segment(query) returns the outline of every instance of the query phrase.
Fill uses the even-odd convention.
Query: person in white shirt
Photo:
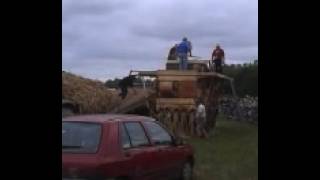
[[[203,104],[202,100],[199,100],[197,104],[199,105],[197,105],[196,116],[197,132],[198,136],[207,138],[208,136],[207,132],[206,131],[205,124],[206,126],[206,109],[204,103]]]

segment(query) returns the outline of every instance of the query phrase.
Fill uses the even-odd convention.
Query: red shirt
[[[212,54],[212,58],[215,57],[215,59],[220,59],[224,58],[225,54],[224,55],[224,50],[220,48],[221,49],[214,49],[213,53]]]

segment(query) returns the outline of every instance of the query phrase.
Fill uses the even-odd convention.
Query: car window
[[[143,128],[139,122],[128,122],[124,123],[124,124],[127,131],[128,132],[132,147],[136,147],[149,145],[149,142]]]
[[[123,124],[121,124],[121,131],[120,129],[121,133],[121,138],[122,144],[122,148],[130,148],[131,146],[130,139],[128,134]]]
[[[81,153],[94,153],[97,151],[99,143],[101,138],[102,128],[100,124],[92,123],[70,122],[62,122],[62,151],[64,152]]]
[[[145,122],[143,123],[146,128],[151,139],[155,144],[160,145],[167,145],[172,144],[172,139],[169,133],[162,127],[158,124],[154,122]]]

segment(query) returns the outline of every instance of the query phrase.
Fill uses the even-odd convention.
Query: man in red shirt
[[[222,64],[224,64],[225,56],[224,50],[221,48],[219,44],[217,44],[215,49],[213,50],[212,55],[212,63],[216,64],[215,65],[215,72],[222,73]]]

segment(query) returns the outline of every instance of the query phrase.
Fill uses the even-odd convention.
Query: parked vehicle
[[[74,115],[79,113],[80,112],[79,107],[77,104],[72,101],[64,99],[62,99],[62,117]]]
[[[194,152],[192,147],[184,142],[179,138],[174,136],[159,122],[151,118],[142,116],[130,115],[94,115],[72,116],[66,117],[62,119],[62,179],[77,179],[121,180],[119,179],[136,180],[179,179],[188,180],[192,179],[194,160]]]

